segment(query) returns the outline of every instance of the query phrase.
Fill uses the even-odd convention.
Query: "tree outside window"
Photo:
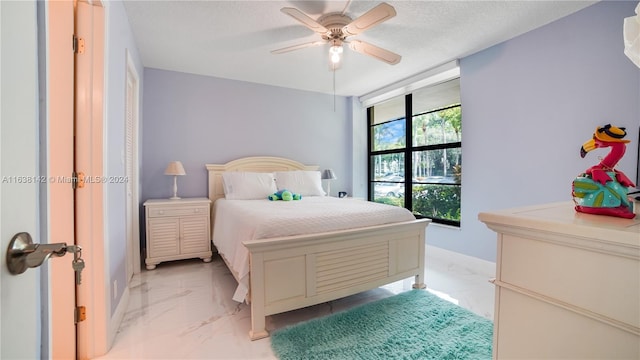
[[[409,208],[417,217],[427,217],[442,223],[459,226],[461,217],[461,193],[462,159],[461,147],[462,127],[461,105],[459,101],[459,78],[449,83],[394,99],[382,104],[373,106],[369,112],[370,138],[370,200]],[[413,115],[393,118],[389,117],[401,113],[408,113]],[[443,96],[438,92],[442,92],[449,96]],[[441,103],[448,100],[452,103]],[[408,101],[411,105],[405,106]]]

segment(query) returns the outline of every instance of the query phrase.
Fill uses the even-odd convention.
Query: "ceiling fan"
[[[271,51],[275,54],[280,54],[300,49],[328,44],[332,45],[329,51],[331,62],[331,68],[336,69],[339,65],[344,44],[348,44],[350,49],[377,59],[392,65],[400,62],[401,56],[390,51],[359,40],[347,40],[347,37],[357,35],[395,16],[396,12],[392,6],[386,3],[381,3],[354,20],[345,14],[346,6],[344,11],[324,14],[315,20],[296,8],[285,7],[280,10],[295,19],[305,26],[321,36],[321,40],[291,46]]]

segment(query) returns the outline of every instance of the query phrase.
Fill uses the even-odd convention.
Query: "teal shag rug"
[[[438,359],[492,359],[493,322],[475,314],[470,311],[438,297],[424,290],[412,290],[324,317],[311,320],[275,331],[271,335],[271,344],[276,356],[281,360],[326,359]]]

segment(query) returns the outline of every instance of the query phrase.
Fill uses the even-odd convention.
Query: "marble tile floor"
[[[269,338],[253,341],[249,341],[250,306],[230,300],[237,284],[221,258],[214,256],[212,263],[205,263],[198,259],[162,263],[155,270],[146,271],[134,276],[131,284],[129,304],[111,350],[100,359],[276,359],[271,349]],[[426,268],[425,276],[428,290],[440,296],[489,319],[493,319],[494,303],[494,286],[488,281],[495,276],[495,263],[489,262],[427,245]],[[359,304],[393,295],[411,289],[413,277],[369,291],[319,305],[267,317],[267,330],[273,330],[305,320],[329,314]]]

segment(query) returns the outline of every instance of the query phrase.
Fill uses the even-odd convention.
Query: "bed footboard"
[[[375,226],[359,229],[336,232],[244,242],[250,253],[251,309],[251,326],[250,337],[254,340],[269,336],[265,326],[265,317],[271,315],[333,300],[375,288],[396,281],[415,276],[414,288],[424,288],[425,231],[430,219],[422,219],[413,221]]]

